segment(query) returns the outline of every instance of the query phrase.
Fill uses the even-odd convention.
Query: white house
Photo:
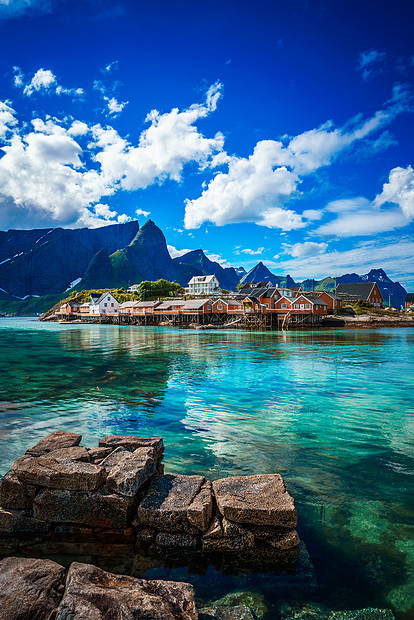
[[[117,314],[119,311],[119,302],[115,299],[111,293],[107,292],[100,295],[91,294],[91,301],[89,305],[89,313],[94,315],[107,314]]]
[[[190,295],[204,294],[208,295],[220,292],[219,291],[219,283],[215,275],[207,275],[205,276],[194,276],[188,284],[188,291]]]

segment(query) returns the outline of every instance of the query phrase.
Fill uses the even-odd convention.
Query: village
[[[330,316],[340,313],[345,303],[355,303],[361,301],[375,308],[383,308],[384,301],[377,283],[369,282],[350,284],[338,284],[336,292],[318,291],[304,291],[301,287],[285,288],[274,286],[269,282],[247,282],[235,293],[222,292],[216,275],[193,276],[188,284],[184,296],[145,301],[134,300],[120,303],[111,292],[91,293],[89,302],[68,301],[61,305],[54,317],[61,321],[99,322],[123,325],[151,325],[237,327],[274,327],[283,329],[298,326],[313,326],[320,325]],[[132,285],[129,290],[134,292],[138,285]]]

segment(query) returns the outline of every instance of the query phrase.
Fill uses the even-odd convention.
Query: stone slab
[[[170,528],[179,523],[187,523],[187,510],[190,505],[200,490],[202,485],[205,481],[204,477],[200,476],[170,475],[163,475],[155,478],[150,486],[147,494],[138,507],[135,523],[138,525],[147,525],[161,528],[164,526]]]
[[[268,539],[267,540],[268,544],[276,549],[283,550],[287,550],[296,547],[300,544],[300,539],[296,530],[294,529],[290,529],[283,532],[280,532],[276,535]]]
[[[101,461],[100,465],[105,468],[106,471],[109,471],[119,463],[125,456],[131,453],[121,446],[114,449],[114,450],[110,449],[110,453]],[[106,448],[101,448],[104,449]]]
[[[8,509],[25,510],[31,509],[34,498],[38,490],[38,487],[32,485],[24,484],[20,481],[16,474],[9,470],[0,480],[0,507]]]
[[[201,489],[187,509],[187,517],[189,522],[203,532],[207,531],[212,518],[213,506],[212,484],[210,481],[206,481],[203,485]]]
[[[43,438],[34,446],[26,451],[26,454],[34,456],[39,456],[61,448],[67,448],[79,445],[82,438],[79,434],[57,430]]]
[[[32,517],[31,515],[24,511],[20,510],[0,509],[0,537],[11,537],[15,536],[28,537],[47,533],[50,529],[50,524]]]
[[[116,465],[110,468],[107,478],[107,485],[108,489],[118,494],[129,497],[136,497],[143,485],[147,482],[154,476],[156,469],[156,462],[154,449],[150,447],[141,447],[132,452],[128,452],[120,459]],[[113,455],[110,455],[108,459]]]
[[[65,592],[57,613],[56,620],[106,620],[110,618],[121,618],[121,609],[123,618],[142,618],[148,620],[198,620],[198,612],[196,607],[193,587],[189,584],[155,580],[150,581],[109,573],[91,565],[74,562],[70,567],[67,578]]]
[[[112,448],[98,447],[99,448],[95,448],[89,449],[89,456],[92,461],[99,461],[107,457],[112,452]]]
[[[110,528],[122,528],[129,525],[130,515],[130,503],[125,499],[114,494],[94,493],[76,491],[45,489],[36,496],[33,507],[35,517],[50,523],[74,523],[93,527]]]
[[[73,490],[86,490],[93,491],[100,487],[106,480],[106,474],[105,469],[97,465],[68,458],[59,449],[57,458],[54,452],[37,457],[29,456],[26,455],[18,459],[12,464],[11,471],[16,474],[20,481],[24,483],[50,488]]]
[[[162,548],[168,549],[170,548],[177,549],[177,548],[181,549],[196,550],[198,546],[199,542],[198,536],[177,533],[159,532],[156,537],[156,546]]]
[[[262,525],[277,525],[287,527],[295,527],[297,523],[297,515],[293,499],[286,490],[282,477],[277,474],[240,476],[217,480],[213,482],[213,488],[219,510],[223,516],[232,521],[246,524],[250,523]]]
[[[0,562],[0,614],[1,620],[47,620],[58,606],[64,584],[65,569],[54,561],[34,559],[7,557]]]
[[[158,456],[162,455],[164,448],[162,438],[150,438],[134,436],[122,436],[108,435],[99,441],[99,447],[109,447],[113,449],[121,446],[132,452],[138,448],[145,447],[150,447],[154,449]]]
[[[239,536],[216,538],[202,538],[202,547],[204,551],[243,551],[254,547],[254,535],[246,531],[246,534]]]

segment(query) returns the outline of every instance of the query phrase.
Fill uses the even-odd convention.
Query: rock
[[[107,494],[99,492],[93,493],[78,491],[59,490],[45,489],[38,494],[34,501],[34,516],[38,519],[53,523],[76,523],[94,527],[109,528],[122,528],[128,526],[131,508],[130,504],[126,499],[114,494]]]
[[[155,452],[153,448],[138,448],[131,453],[127,452],[116,465],[109,470],[107,481],[107,485],[108,489],[124,496],[131,497],[136,497],[143,485],[155,474],[156,468]],[[107,459],[111,459],[110,455]]]
[[[239,536],[216,538],[207,538],[203,537],[202,542],[202,547],[204,551],[242,551],[254,548],[254,535],[246,531],[246,534]]]
[[[19,510],[12,510],[0,509],[0,535],[5,536],[11,536],[28,537],[40,534],[46,534],[50,529],[50,524],[46,523],[42,520],[38,520],[26,512]]]
[[[290,549],[299,545],[300,543],[300,539],[295,529],[281,531],[272,538],[267,539],[268,544],[275,548],[275,549],[284,550]]]
[[[188,535],[184,534],[163,532],[159,532],[156,537],[156,546],[162,548],[177,548],[194,550],[197,549],[199,540],[197,536]]]
[[[141,543],[151,543],[155,541],[156,534],[156,530],[154,528],[144,527],[140,528],[137,532],[137,544]]]
[[[196,620],[198,616],[192,586],[188,584],[155,580],[147,581],[126,576],[109,573],[91,565],[76,563],[71,564],[68,574],[64,596],[58,609],[56,620],[106,620],[110,618],[141,618],[148,620]]]
[[[230,521],[224,517],[223,517],[222,521],[222,525],[223,531],[225,537],[231,537],[244,536],[249,533],[245,528],[234,522]]]
[[[32,506],[33,500],[38,490],[38,488],[34,486],[21,483],[16,474],[10,471],[0,479],[0,506],[7,509],[26,510],[30,510]]]
[[[221,523],[217,516],[215,516],[211,523],[211,524],[206,533],[204,534],[203,539],[211,539],[209,538],[216,539],[221,538],[223,535],[223,531]]]
[[[147,494],[138,507],[136,521],[136,525],[145,525],[157,527],[165,527],[170,528],[180,523],[187,523],[187,510],[195,497],[198,494],[205,480],[202,476],[170,475],[163,475],[155,478],[151,484]]]
[[[98,447],[99,448],[95,448],[89,449],[89,456],[91,460],[95,462],[105,458],[112,452],[112,448]]]
[[[75,433],[65,432],[57,430],[51,433],[47,436],[43,438],[33,447],[27,450],[25,454],[33,456],[39,456],[61,448],[67,448],[79,445],[82,438],[82,436]]]
[[[99,447],[108,447],[113,449],[121,446],[127,450],[132,452],[138,448],[145,447],[150,447],[154,449],[157,455],[157,459],[163,453],[164,447],[162,438],[147,438],[135,436],[120,436],[108,435],[99,441]]]
[[[256,617],[250,609],[250,608],[244,605],[239,605],[237,606],[229,607],[219,606],[203,608],[199,610],[199,620],[256,620]]]
[[[222,515],[231,521],[264,525],[278,525],[286,527],[295,527],[297,522],[297,515],[294,505],[294,499],[287,493],[282,477],[277,474],[264,475],[238,476],[213,481],[213,487],[218,507]]]
[[[64,582],[65,569],[51,560],[45,560],[9,557],[0,561],[0,614],[1,620],[46,620],[58,606]]]
[[[263,595],[259,592],[254,590],[248,591],[238,590],[229,593],[220,599],[209,604],[212,606],[217,607],[223,607],[246,606],[256,615],[259,620],[265,616],[268,612],[266,604],[265,604]]]
[[[105,467],[106,471],[110,471],[114,467],[123,459],[123,457],[130,454],[125,448],[121,446],[111,451],[109,455],[107,456],[101,461],[100,466]]]
[[[11,471],[18,477],[21,482],[49,488],[73,490],[95,490],[101,486],[105,481],[106,475],[105,469],[94,464],[71,460],[62,454],[66,451],[58,450],[59,455],[55,457],[53,452],[39,457],[28,456],[24,456],[18,459],[12,464]]]
[[[189,522],[203,532],[207,531],[211,520],[213,508],[212,485],[211,481],[206,481],[201,488],[200,492],[196,496],[193,501],[189,506],[187,510],[187,517]]]
[[[78,446],[66,448],[61,448],[53,451],[53,455],[49,455],[54,458],[52,459],[65,461],[70,462],[76,461],[87,462],[91,461],[90,457],[89,452],[86,447]]]

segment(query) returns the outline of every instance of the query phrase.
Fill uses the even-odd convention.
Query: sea
[[[407,328],[279,331],[208,330],[45,323],[29,318],[0,318],[0,476],[6,473],[15,459],[49,432],[58,429],[82,433],[84,445],[96,447],[100,438],[108,434],[164,437],[166,473],[200,474],[212,480],[233,475],[280,473],[297,505],[298,531],[306,549],[308,582],[291,580],[289,588],[280,588],[284,576],[268,573],[221,574],[211,567],[202,574],[187,566],[141,567],[141,575],[193,582],[199,602],[206,604],[231,592],[255,596],[267,618],[276,618],[293,604],[321,605],[334,610],[373,608],[391,609],[398,620],[414,619],[414,330]],[[130,570],[126,564],[113,570]]]

